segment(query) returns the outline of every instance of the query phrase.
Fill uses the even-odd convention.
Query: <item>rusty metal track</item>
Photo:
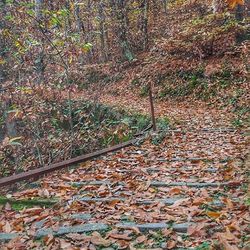
[[[97,157],[110,152],[113,152],[131,145],[135,143],[138,139],[133,139],[126,142],[110,147],[91,153],[83,155],[67,160],[57,163],[49,165],[39,168],[25,172],[11,176],[2,178],[0,180],[0,187],[1,187],[16,183],[20,181],[26,180],[34,178],[37,178],[45,174],[58,170],[62,169],[71,165],[77,164]]]

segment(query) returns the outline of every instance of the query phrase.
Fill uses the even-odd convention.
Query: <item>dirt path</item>
[[[154,249],[175,249],[182,248],[209,249],[209,245],[217,249],[239,249],[249,244],[249,200],[246,193],[246,167],[243,160],[247,152],[247,137],[239,131],[230,128],[231,115],[209,108],[203,103],[167,103],[156,103],[157,115],[168,116],[179,131],[167,133],[163,142],[159,145],[153,145],[150,137],[141,145],[136,145],[98,159],[83,164],[68,171],[58,172],[39,181],[21,192],[12,192],[11,196],[16,199],[53,199],[58,198],[59,202],[52,208],[29,208],[19,211],[13,211],[10,205],[3,206],[1,213],[0,233],[0,241],[13,239],[3,245],[2,249],[13,249],[17,246],[21,249]],[[146,99],[140,101],[133,96],[127,96],[116,98],[105,95],[100,101],[107,104],[147,112],[148,104]],[[92,98],[82,94],[73,98]]]
[[[155,112],[157,117],[163,116],[164,117],[168,117],[173,125],[177,127],[189,129],[212,128],[232,127],[231,123],[234,118],[234,114],[230,113],[225,110],[220,110],[210,106],[206,103],[201,101],[194,101],[190,102],[190,100],[181,102],[179,101],[165,101],[155,100],[154,104],[155,108]],[[111,95],[106,91],[102,92],[102,88],[101,90],[94,93],[89,91],[85,91],[73,93],[72,98],[75,99],[94,100],[97,102],[116,107],[121,108],[135,112],[150,114],[150,109],[148,97],[144,98],[139,97],[137,92],[133,93],[132,91],[125,91],[123,95]],[[62,93],[63,97],[67,98],[67,93]]]

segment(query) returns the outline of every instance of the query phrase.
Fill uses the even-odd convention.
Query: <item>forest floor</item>
[[[239,46],[234,40],[240,25],[226,15],[212,15],[209,11],[210,2],[201,1],[201,5],[197,5],[196,1],[170,6],[168,15],[155,21],[156,28],[150,27],[152,40],[149,51],[139,54],[134,62],[98,64],[78,68],[72,63],[69,79],[76,85],[76,90],[71,89],[71,99],[81,102],[88,100],[131,111],[150,115],[146,84],[151,81],[154,85],[156,117],[162,117],[169,121],[170,128],[164,132],[159,142],[160,133],[147,133],[134,145],[124,149],[49,175],[29,184],[20,184],[8,190],[0,190],[5,196],[0,198],[0,249],[104,249],[108,250],[117,249],[184,249],[205,250],[210,249],[225,250],[250,249],[250,223],[249,210],[250,202],[248,181],[249,177],[249,126],[240,119],[245,118],[249,112],[249,83],[248,79],[249,41]],[[70,131],[57,126],[67,119],[70,112],[61,103],[68,98],[68,93],[57,89],[58,79],[50,80],[50,86],[42,86],[41,90],[29,85],[11,94],[13,103],[20,107],[19,120],[27,122],[22,137],[18,137],[23,146],[9,154],[10,144],[5,151],[10,156],[13,170],[6,174],[16,173],[21,161],[25,167],[23,171],[42,165],[35,157],[34,145],[39,145],[43,156],[47,156],[50,150],[61,149],[62,155],[52,160],[57,161],[70,157],[70,150],[64,152],[63,147],[70,148],[72,137]],[[92,129],[82,130],[75,130],[74,147],[81,145],[87,151],[92,142],[86,139],[97,139]],[[84,110],[78,109],[77,123],[84,125]],[[65,75],[53,64],[50,69],[51,75]],[[32,129],[42,135],[39,139],[29,138]],[[15,153],[20,153],[19,161],[15,160]],[[11,169],[7,160],[6,169]],[[8,99],[10,94],[6,92]]]
[[[247,130],[232,128],[231,121],[233,117],[230,113],[212,108],[201,102],[178,102],[155,102],[156,115],[170,118],[171,130],[167,131],[163,140],[158,146],[152,143],[156,134],[148,134],[139,144],[79,165],[73,168],[52,174],[34,183],[23,186],[23,191],[9,191],[7,198],[23,201],[17,204],[10,202],[2,206],[0,220],[0,235],[1,249],[143,249],[249,249],[249,199],[246,173],[249,165]],[[104,94],[98,101],[107,104],[148,113],[148,99],[140,99],[131,93],[131,96],[116,97]],[[21,203],[26,199],[43,202],[37,206]],[[93,96],[82,93],[74,96],[91,99]]]

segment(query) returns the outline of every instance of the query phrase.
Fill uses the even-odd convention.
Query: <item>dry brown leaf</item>
[[[110,241],[103,238],[100,234],[101,233],[95,232],[93,232],[90,240],[92,244],[99,246],[103,246],[107,247],[112,244],[111,243]]]
[[[241,231],[241,229],[237,223],[238,222],[233,222],[229,225],[228,226],[229,230],[231,231],[235,231],[235,230],[239,232]]]
[[[172,240],[169,240],[167,243],[167,249],[171,249],[175,247],[176,245],[176,241]]]
[[[5,226],[3,228],[4,232],[9,233],[13,230],[12,229],[10,223],[7,221],[6,220]]]
[[[144,235],[140,235],[142,236],[137,237],[135,241],[137,244],[140,244],[147,240],[147,237]]]
[[[67,240],[61,239],[59,239],[60,243],[60,248],[63,249],[70,249],[72,247],[71,243],[66,241]]]
[[[228,198],[224,197],[223,199],[222,197],[222,201],[226,204],[227,208],[232,209],[233,209],[234,206],[232,201]]]
[[[112,233],[108,236],[115,239],[127,240],[131,240],[133,238],[129,236],[129,232],[128,234],[118,234]]]
[[[226,228],[226,232],[224,233],[218,233],[218,237],[222,238],[226,240],[234,242],[238,242],[239,240],[235,235],[231,233],[229,228],[227,226]]]
[[[54,243],[54,236],[52,235],[48,235],[44,237],[43,240],[47,246],[51,244],[53,241]]]
[[[29,214],[30,215],[34,215],[32,216],[37,215],[38,215],[44,210],[42,208],[34,207],[35,208],[31,208],[25,209],[25,211],[24,212]]]
[[[11,211],[12,209],[10,203],[7,202],[5,205],[4,209],[7,211]]]
[[[69,181],[70,182],[74,180],[74,179],[68,176],[64,175],[63,175],[59,178],[65,181]]]
[[[243,247],[242,250],[250,250],[250,244],[248,245]]]
[[[115,199],[113,200],[109,202],[108,201],[109,206],[115,207],[113,206],[116,206],[119,202],[120,204],[120,200],[119,199]]]
[[[176,187],[172,188],[169,190],[169,192],[172,196],[173,195],[180,194],[182,191],[180,188]]]
[[[202,205],[203,203],[207,201],[207,198],[201,197],[196,197],[198,198],[194,198],[192,204],[196,206]]]
[[[167,228],[162,230],[162,234],[166,237],[173,233],[173,229],[172,228],[168,229]]]
[[[169,208],[176,208],[180,206],[182,204],[190,200],[189,198],[185,198],[187,199],[182,199],[175,201],[173,205],[169,206]]]
[[[187,230],[188,235],[192,236],[193,235],[199,235],[204,232],[201,230],[207,225],[204,223],[197,223],[199,224],[194,224],[188,227],[188,232]]]
[[[50,196],[50,194],[48,190],[46,189],[42,189],[38,191],[38,194],[39,196],[49,198]]]
[[[220,234],[218,237],[219,242],[221,246],[222,246],[224,250],[240,250],[235,246],[230,245],[226,239],[225,239],[223,235]]]
[[[75,241],[86,241],[86,242],[90,241],[91,237],[92,236],[88,236],[84,234],[72,233],[68,234],[67,233],[66,237]]]

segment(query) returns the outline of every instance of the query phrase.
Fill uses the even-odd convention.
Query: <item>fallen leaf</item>
[[[69,249],[71,247],[71,243],[66,241],[67,240],[61,239],[60,240],[60,248],[63,249]]]
[[[180,188],[176,187],[172,188],[169,190],[169,192],[172,196],[173,195],[180,194],[182,191]]]
[[[166,228],[162,230],[162,234],[166,237],[170,235],[172,232],[173,234],[173,229],[171,229],[173,228],[167,229]]]
[[[175,201],[173,205],[169,206],[169,208],[174,208],[178,207],[184,203],[190,200],[189,198],[184,198],[186,199],[182,199]]]
[[[220,217],[221,215],[221,213],[220,212],[208,211],[205,213],[211,218],[216,219]]]
[[[43,240],[45,242],[46,246],[47,246],[53,242],[54,240],[54,236],[52,235],[48,235],[44,237]]]
[[[131,240],[133,238],[131,237],[127,234],[118,234],[112,233],[114,234],[110,234],[109,237],[116,239],[129,240]]]
[[[6,221],[5,226],[3,228],[4,232],[9,233],[12,231],[10,224],[8,221]]]
[[[171,249],[175,247],[176,246],[176,242],[173,240],[169,240],[167,243],[167,249]]]
[[[67,233],[66,237],[75,241],[86,241],[86,242],[90,241],[91,237],[92,236],[88,236],[84,234],[72,233],[68,234]]]
[[[229,209],[233,209],[234,206],[232,201],[229,199],[225,197],[223,198],[222,199],[222,200],[226,205]]]
[[[222,246],[224,250],[240,250],[235,246],[230,245],[226,239],[225,239],[223,235],[220,234],[218,237],[219,242],[221,246]]]
[[[197,223],[199,224],[194,224],[188,227],[188,228],[187,232],[189,236],[196,235],[200,235],[201,231],[206,225],[205,223]]]
[[[224,239],[229,241],[238,242],[239,240],[235,235],[231,233],[229,228],[227,226],[226,228],[226,232],[224,233],[218,233],[218,236]]]
[[[137,244],[140,244],[147,240],[147,237],[144,235],[137,237],[135,241]]]
[[[93,232],[90,240],[92,244],[99,246],[103,246],[108,247],[111,243],[110,241],[103,238],[100,234],[101,233],[95,232]]]

